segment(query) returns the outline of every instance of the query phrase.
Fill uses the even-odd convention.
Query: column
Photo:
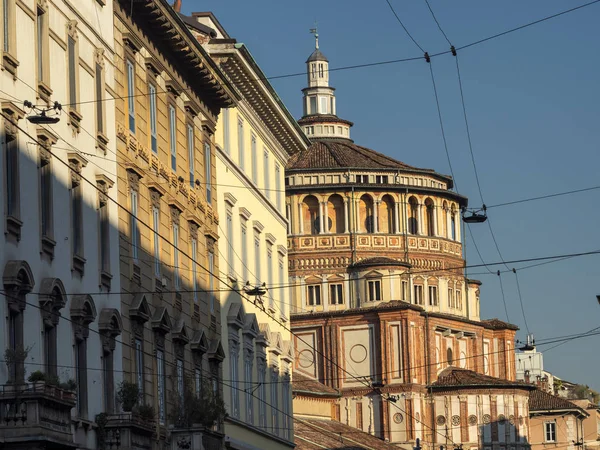
[[[418,204],[418,221],[417,232],[416,234],[420,235],[424,234],[424,230],[423,228],[424,222],[423,217],[423,210],[424,208],[422,204]]]
[[[298,213],[299,221],[299,231],[302,236],[304,233],[303,214],[302,207],[302,203],[299,203],[298,206],[299,215]]]
[[[400,207],[399,202],[395,201],[394,206],[394,231],[395,235],[400,233],[399,226],[399,213]]]
[[[373,230],[374,234],[379,232],[378,220],[378,216],[379,202],[380,201],[376,200],[373,203]]]
[[[330,304],[328,285],[327,280],[325,276],[322,276],[321,289],[321,296],[322,306],[324,311],[328,311],[329,309],[329,302]]]
[[[348,221],[349,215],[349,202],[348,198],[344,198],[344,233],[349,233],[349,225]]]
[[[450,239],[452,235],[451,232],[451,220],[450,211],[448,210],[445,211],[446,229],[446,238]]]
[[[287,229],[288,227],[288,234],[293,234],[292,229],[293,229],[292,224],[291,205],[288,203],[286,203],[286,215],[288,220],[288,224]]]
[[[432,213],[433,221],[433,236],[438,236],[437,219],[438,210],[434,203],[433,210],[433,215]]]
[[[319,234],[324,234],[325,232],[323,216],[324,203],[323,202],[319,202],[319,223],[320,225]]]

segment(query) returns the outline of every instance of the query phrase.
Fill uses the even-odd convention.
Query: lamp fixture
[[[38,106],[27,100],[24,103],[24,107],[31,109],[31,111],[35,113],[27,116],[27,120],[34,124],[40,124],[38,125],[49,124],[54,124],[58,123],[60,119],[59,115],[62,110],[62,107],[60,103],[56,102],[50,107],[42,108]],[[55,115],[50,116],[46,114],[52,110],[55,114]]]

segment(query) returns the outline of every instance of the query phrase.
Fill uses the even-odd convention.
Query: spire
[[[318,32],[317,23],[315,20],[315,27],[310,29],[310,33],[315,35],[315,49],[319,50],[319,45],[318,36],[319,38]]]

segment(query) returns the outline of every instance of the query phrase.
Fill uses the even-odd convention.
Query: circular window
[[[436,421],[437,425],[441,426],[445,425],[446,421],[446,418],[442,415],[438,415],[436,419]]]
[[[485,424],[489,424],[491,421],[491,416],[489,414],[485,414],[483,417],[483,423]]]
[[[453,416],[452,417],[452,424],[453,426],[457,426],[460,425],[461,420],[460,417],[461,416],[455,415]]]
[[[470,415],[468,419],[469,426],[470,425],[476,425],[477,423],[477,417],[474,415]]]
[[[393,419],[395,423],[400,424],[403,422],[403,415],[400,413],[396,413],[395,415],[394,413]]]
[[[501,414],[498,417],[498,422],[502,424],[504,424],[506,420],[505,416]]]

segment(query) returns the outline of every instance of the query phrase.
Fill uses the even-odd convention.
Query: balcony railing
[[[171,434],[171,450],[179,450],[183,449],[194,450],[223,450],[224,438],[223,434],[209,430],[201,426],[197,427],[193,426],[193,427],[181,429],[172,429]]]
[[[35,441],[48,441],[56,443],[65,448],[75,447],[71,425],[71,410],[76,404],[76,394],[72,391],[64,390],[58,387],[40,383],[18,385],[0,385],[0,440],[18,445],[24,443]]]
[[[99,450],[121,449],[144,450],[151,448],[156,424],[154,420],[141,417],[135,413],[129,412],[120,414],[104,414],[96,416],[96,421],[98,428],[96,433],[97,439],[97,446]]]

